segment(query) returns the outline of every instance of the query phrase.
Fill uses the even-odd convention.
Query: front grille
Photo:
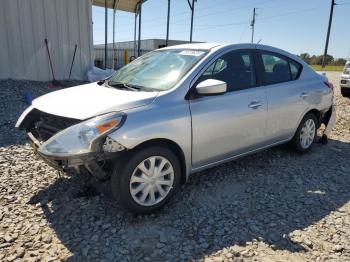
[[[36,109],[34,109],[26,118],[26,124],[25,128],[29,131],[40,141],[46,141],[55,134],[60,131],[80,122],[81,120],[70,118],[49,114]]]

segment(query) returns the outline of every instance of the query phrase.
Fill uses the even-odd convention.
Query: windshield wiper
[[[138,91],[142,88],[140,86],[128,84],[124,83],[111,80],[112,81],[108,81],[107,84],[109,86],[119,88],[126,89],[134,91]]]

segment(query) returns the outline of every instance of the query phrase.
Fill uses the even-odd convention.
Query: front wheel
[[[144,148],[136,151],[125,157],[124,161],[117,166],[112,175],[111,181],[112,193],[122,206],[134,213],[148,213],[160,208],[166,204],[173,194],[175,189],[180,181],[180,167],[179,162],[175,154],[169,148],[153,146],[155,147]]]
[[[311,113],[309,113],[304,117],[299,126],[291,142],[293,147],[297,152],[304,153],[308,152],[311,149],[316,137],[317,131],[317,127],[318,123],[317,119],[315,115]]]

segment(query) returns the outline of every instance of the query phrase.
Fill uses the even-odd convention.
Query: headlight
[[[96,143],[100,138],[104,137],[109,133],[119,128],[123,123],[126,116],[124,114],[116,113],[110,113],[103,115],[99,116],[70,127],[58,133],[45,142],[39,149],[39,152],[45,155],[63,156],[83,154],[91,152],[96,151]]]

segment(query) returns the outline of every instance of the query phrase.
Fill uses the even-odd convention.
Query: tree
[[[310,64],[310,58],[311,58],[309,53],[303,53],[301,54],[300,55],[301,59],[303,59],[306,63]]]
[[[322,65],[323,55],[315,56],[317,55],[312,55],[312,56],[308,53],[303,53],[298,56],[302,59],[307,63],[311,65]],[[333,65],[344,66],[347,60],[342,58],[334,59],[335,58],[331,55],[327,55],[326,58],[326,62],[325,60],[326,65]]]
[[[333,63],[334,61],[334,57],[330,55],[327,54],[325,60],[325,65],[328,65]],[[324,56],[322,54],[320,57],[321,62],[317,65],[322,65],[322,61]]]
[[[332,63],[335,65],[340,66],[344,66],[347,61],[348,60],[342,59],[344,58],[340,58],[336,60]]]
[[[317,56],[313,55],[310,59],[309,64],[314,65],[322,65],[323,57],[323,55]],[[330,55],[327,55],[325,60],[325,64],[327,65],[332,63],[334,61],[334,57]]]

